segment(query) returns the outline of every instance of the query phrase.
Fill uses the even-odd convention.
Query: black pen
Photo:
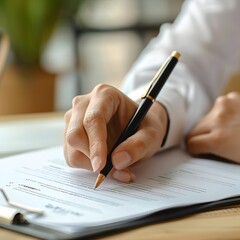
[[[171,73],[172,72],[180,57],[180,53],[174,51],[166,60],[153,78],[146,92],[142,97],[142,100],[137,109],[131,118],[126,127],[107,156],[107,161],[105,167],[101,171],[98,176],[94,186],[95,190],[102,182],[109,173],[113,167],[112,163],[111,158],[112,153],[117,146],[124,141],[129,137],[134,134],[145,116],[158,95]]]

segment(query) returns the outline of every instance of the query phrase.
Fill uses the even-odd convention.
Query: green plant
[[[15,58],[18,63],[27,67],[30,67],[39,63],[42,51],[49,39],[52,33],[62,14],[63,7],[65,5],[63,0],[0,0],[0,27],[9,35],[11,42],[11,47],[14,54]]]

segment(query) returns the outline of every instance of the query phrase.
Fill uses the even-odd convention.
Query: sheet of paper
[[[63,156],[62,147],[48,149],[36,152],[14,156],[0,160],[0,187],[4,188],[11,199],[20,203],[40,208],[44,210],[45,214],[41,216],[30,215],[29,218],[36,223],[53,227],[65,232],[75,232],[79,231],[84,227],[99,226],[120,221],[127,221],[161,210],[179,206],[183,206],[198,203],[218,200],[239,195],[240,193],[240,165],[207,160],[191,158],[182,151],[178,149],[159,154],[150,159],[141,162],[135,165],[134,170],[136,172],[137,178],[135,182],[128,184],[120,183],[108,177],[97,190],[93,189],[97,174],[79,169],[72,169],[66,166]],[[0,204],[4,204],[4,200],[0,199]]]
[[[59,145],[63,143],[63,139],[64,123],[63,116],[62,118],[40,119],[28,119],[5,122],[0,122],[0,157],[2,157],[32,150],[35,150]]]

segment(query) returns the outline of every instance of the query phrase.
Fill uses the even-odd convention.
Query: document
[[[233,197],[240,195],[240,165],[227,162],[193,158],[180,149],[174,149],[158,154],[151,158],[140,162],[134,165],[133,169],[137,176],[135,182],[126,184],[107,177],[98,189],[94,190],[94,184],[98,174],[84,170],[71,168],[66,165],[63,155],[63,146],[56,147],[8,157],[0,160],[0,187],[4,189],[11,200],[16,202],[43,210],[44,214],[26,214],[27,218],[31,223],[70,234],[78,233],[87,229],[96,228],[100,229],[110,225],[119,224],[129,222],[159,211],[176,207],[188,206],[199,203],[205,203]],[[0,205],[6,205],[5,199],[0,197]]]
[[[47,118],[43,118],[33,119],[26,119],[26,118],[8,121],[0,122],[0,158],[5,156],[12,155],[28,151],[38,150],[43,148],[57,146],[63,143],[64,123],[63,119],[58,117]]]

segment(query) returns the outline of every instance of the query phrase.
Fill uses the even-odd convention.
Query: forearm
[[[161,102],[166,108],[168,112],[170,120],[170,128],[166,146],[172,146],[178,144],[184,135],[195,125],[198,120],[209,108],[214,99],[219,95],[231,72],[233,72],[237,65],[239,56],[240,29],[235,27],[236,19],[240,20],[240,4],[235,0],[228,1],[218,0],[207,1],[199,0],[187,2],[182,12],[173,25],[165,25],[161,30],[159,36],[152,41],[126,77],[123,89],[134,100],[140,97],[150,80],[164,60],[173,49],[181,52],[182,56],[178,65],[164,87],[157,100]]]

